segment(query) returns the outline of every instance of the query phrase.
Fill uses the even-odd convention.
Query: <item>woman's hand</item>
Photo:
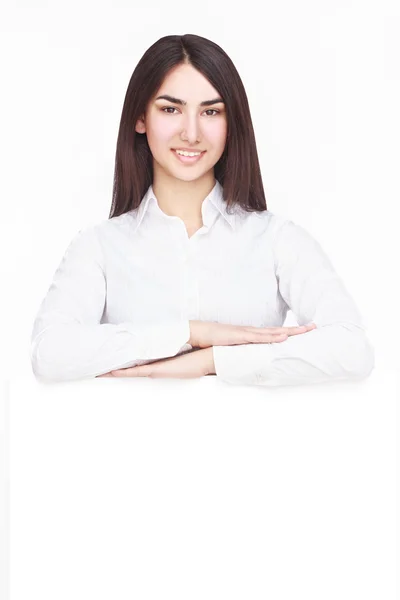
[[[264,327],[240,326],[217,323],[209,321],[194,321],[189,321],[190,329],[190,338],[189,342],[193,347],[206,348],[213,346],[225,346],[255,343],[275,343],[284,341],[290,336],[305,333],[317,327],[314,322],[304,326],[278,327]]]
[[[235,345],[253,343],[275,343],[285,341],[289,336],[302,334],[317,328],[315,322],[304,326],[262,328],[230,325],[204,321],[190,321],[191,337],[189,343],[196,348],[201,348],[188,353],[160,360],[149,364],[115,370],[96,377],[141,377],[164,378],[197,378],[209,375],[216,374],[213,356],[213,346]]]
[[[215,373],[212,348],[208,348],[193,351],[185,354],[164,359],[148,364],[115,370],[96,377],[141,377],[164,378],[198,378]]]

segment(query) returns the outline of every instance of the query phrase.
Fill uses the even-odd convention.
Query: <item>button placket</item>
[[[196,258],[195,254],[196,250],[195,244],[193,244],[193,238],[190,238],[186,250],[186,258],[185,265],[186,271],[185,284],[185,305],[187,310],[188,318],[189,319],[197,320],[199,312],[199,290],[197,269]]]

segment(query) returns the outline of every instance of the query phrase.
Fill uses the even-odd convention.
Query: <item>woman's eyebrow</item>
[[[156,98],[156,100],[163,99],[167,100],[173,103],[181,105],[186,105],[187,103],[186,101],[176,98],[173,97],[169,95],[161,95]],[[221,98],[216,98],[214,99],[201,102],[199,106],[207,106],[212,105],[218,103],[225,103],[223,99]]]

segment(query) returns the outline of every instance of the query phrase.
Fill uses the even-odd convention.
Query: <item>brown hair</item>
[[[154,43],[144,54],[138,63],[130,79],[124,101],[117,140],[112,205],[109,218],[120,215],[139,206],[146,191],[153,182],[153,161],[146,134],[140,134],[135,131],[136,122],[145,111],[149,101],[161,86],[165,77],[171,69],[180,64],[190,64],[205,76],[218,92],[225,102],[227,119],[227,139],[223,154],[214,166],[214,177],[223,186],[223,195],[228,208],[238,205],[247,212],[262,211],[267,210],[254,133],[246,92],[240,77],[232,61],[219,45],[203,37],[192,34],[164,36]]]

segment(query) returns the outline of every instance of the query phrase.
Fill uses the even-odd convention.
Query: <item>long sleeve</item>
[[[287,307],[291,309],[300,325],[314,322],[318,328],[306,333],[290,337],[284,342],[213,347],[213,352],[216,375],[229,383],[271,386],[309,384],[337,380],[366,378],[374,368],[374,350],[366,335],[362,319],[357,307],[321,246],[305,229],[287,219],[277,231],[273,243],[276,276],[280,293]]]
[[[148,363],[188,351],[192,348],[188,342],[190,337],[189,320],[175,321],[149,326],[138,327],[128,322],[115,324],[107,323],[100,324],[106,301],[106,288],[107,284],[104,272],[102,248],[93,226],[79,231],[70,243],[53,278],[52,283],[40,307],[34,323],[31,338],[31,362],[33,371],[36,377],[47,380],[67,380],[93,378],[110,370]],[[120,293],[124,293],[123,284]]]

